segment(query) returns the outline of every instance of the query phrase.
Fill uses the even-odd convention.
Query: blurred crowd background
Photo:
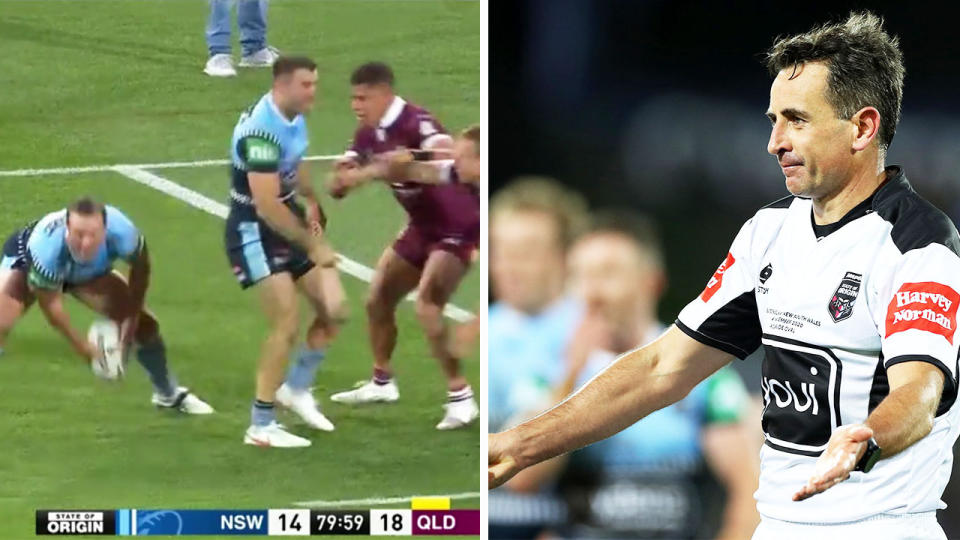
[[[652,340],[705,285],[741,225],[761,206],[787,194],[776,160],[765,151],[770,125],[765,117],[770,81],[761,57],[776,35],[799,32],[858,8],[869,8],[885,18],[887,31],[899,36],[907,67],[902,117],[886,163],[902,165],[915,188],[960,223],[960,112],[955,89],[960,87],[960,40],[941,3],[810,3],[789,5],[741,1],[737,6],[687,1],[644,1],[528,0],[490,3],[490,152],[491,304],[489,330],[490,430],[502,430],[552,405],[599,371],[618,353]],[[491,537],[561,537],[738,538],[757,521],[752,499],[760,443],[759,400],[760,358],[755,355],[706,381],[684,401],[653,416],[608,441],[532,470],[490,496]],[[938,515],[948,537],[960,537],[960,466],[943,496],[949,507]]]

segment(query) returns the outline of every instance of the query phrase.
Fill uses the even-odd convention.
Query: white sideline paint
[[[140,169],[155,169],[201,167],[227,165],[231,162],[227,159],[219,159],[215,160],[203,160],[187,162],[174,162],[131,164],[100,165],[94,166],[70,167],[34,169],[0,170],[0,177],[10,177],[72,174],[112,171],[122,167],[128,167]],[[307,161],[329,161],[339,158],[342,154],[316,155],[302,158]]]
[[[225,204],[214,200],[168,179],[133,165],[116,165],[105,169],[116,172],[133,180],[184,202],[193,207],[225,220],[229,210]],[[369,283],[372,279],[374,273],[373,269],[343,255],[339,254],[338,268],[345,273]],[[473,318],[473,314],[466,310],[452,304],[446,304],[444,311],[445,316],[459,322],[465,322]],[[407,300],[414,300],[416,294],[412,293],[407,296]]]
[[[438,495],[420,495],[393,497],[358,499],[331,501],[325,500],[303,501],[293,503],[294,505],[313,508],[331,508],[349,506],[353,506],[361,508],[379,505],[395,504],[412,501],[410,499],[421,497],[428,497],[447,498],[454,500],[480,498],[481,492],[465,492],[461,493]]]

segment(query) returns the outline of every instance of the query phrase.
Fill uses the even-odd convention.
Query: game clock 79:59
[[[369,511],[335,510],[328,511],[322,510],[312,510],[310,514],[311,522],[310,526],[312,535],[319,534],[327,535],[331,534],[348,535],[370,535]]]

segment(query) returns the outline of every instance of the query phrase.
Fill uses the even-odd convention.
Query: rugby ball
[[[94,346],[98,353],[96,358],[91,361],[91,368],[96,376],[108,380],[115,380],[123,377],[124,369],[123,347],[121,347],[119,327],[114,321],[102,319],[93,322],[88,333],[88,341]]]

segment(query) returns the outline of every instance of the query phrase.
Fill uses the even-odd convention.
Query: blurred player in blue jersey
[[[12,234],[5,242],[0,267],[0,348],[17,321],[36,300],[49,323],[69,341],[75,351],[90,362],[99,353],[70,323],[63,301],[63,294],[67,292],[92,309],[120,325],[122,343],[137,345],[136,357],[149,374],[155,390],[151,401],[159,407],[170,408],[191,414],[210,414],[214,410],[186,388],[179,386],[167,367],[165,348],[156,317],[146,309],[145,300],[150,274],[150,260],[144,239],[131,220],[118,209],[98,203],[88,198],[82,198],[65,209],[51,213]],[[126,277],[111,268],[117,258],[129,263],[130,271]]]
[[[262,306],[270,325],[270,332],[263,346],[257,375],[256,394],[251,410],[251,424],[244,437],[244,443],[268,447],[302,447],[311,445],[309,440],[291,433],[275,421],[274,402],[292,410],[314,429],[330,431],[335,427],[319,410],[310,390],[317,369],[345,311],[345,296],[336,268],[335,254],[323,238],[325,219],[311,184],[306,164],[302,160],[308,145],[304,114],[312,108],[317,81],[316,63],[304,57],[280,57],[274,65],[272,90],[242,114],[234,130],[231,145],[232,168],[231,207],[226,225],[225,240],[229,261],[242,289],[257,285]],[[314,310],[314,319],[306,334],[305,345],[298,350],[285,381],[284,370],[298,335],[298,291],[307,298]],[[295,200],[298,194],[306,201],[306,210]]]

